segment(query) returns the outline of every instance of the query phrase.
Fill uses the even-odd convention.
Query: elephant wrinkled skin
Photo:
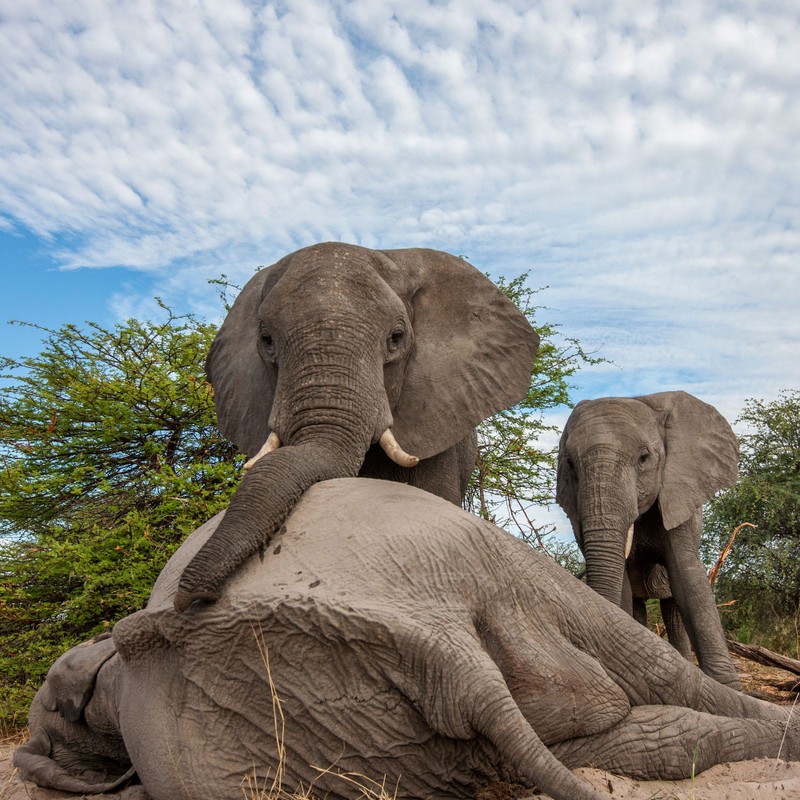
[[[567,421],[560,441],[557,475],[557,501],[571,521],[575,537],[586,559],[587,583],[607,599],[631,612],[641,623],[646,624],[646,598],[659,598],[669,641],[689,660],[693,648],[703,671],[721,682],[740,689],[739,679],[729,655],[716,606],[699,553],[703,504],[717,491],[736,482],[739,443],[727,422],[714,407],[683,391],[673,391],[632,398],[602,398],[578,403]]]
[[[359,479],[340,479],[317,484],[307,491],[262,558],[254,554],[228,582],[217,602],[176,614],[172,603],[184,567],[220,522],[220,515],[196,531],[172,558],[157,581],[147,608],[120,621],[112,632],[116,651],[89,683],[100,696],[82,699],[98,725],[117,719],[127,752],[153,800],[239,800],[243,778],[270,784],[277,764],[274,689],[283,713],[284,788],[313,784],[320,796],[355,797],[359,792],[336,773],[357,773],[398,786],[398,797],[472,798],[477,787],[499,779],[538,787],[559,800],[598,800],[602,796],[569,771],[588,764],[636,777],[677,779],[720,762],[778,755],[793,760],[800,758],[800,728],[786,710],[741,694],[709,678],[670,646],[544,556],[494,526],[433,495],[399,483]],[[23,752],[16,763],[30,780],[69,750],[73,770],[86,743],[66,742],[56,751]],[[53,697],[32,717],[34,738],[64,727]],[[48,692],[75,691],[74,682],[53,674]]]
[[[377,251],[337,242],[303,248],[253,276],[236,299],[212,346],[206,363],[222,432],[250,457],[246,475],[219,529],[186,567],[175,600],[176,610],[184,610],[196,600],[214,600],[224,582],[248,556],[267,545],[303,492],[314,483],[327,479],[360,475],[409,483],[460,504],[476,459],[475,426],[482,420],[522,399],[528,391],[539,339],[522,313],[488,278],[461,258],[427,248]]]

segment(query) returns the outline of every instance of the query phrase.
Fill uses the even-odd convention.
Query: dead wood
[[[748,659],[767,666],[780,668],[795,674],[800,675],[800,660],[795,659],[775,652],[761,646],[745,645],[728,639],[726,640],[729,651],[744,658]]]
[[[800,693],[800,678],[794,678],[783,681],[769,681],[770,685],[781,691],[786,692]]]

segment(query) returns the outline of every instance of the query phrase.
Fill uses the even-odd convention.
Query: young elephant
[[[177,614],[171,605],[184,566],[220,524],[219,516],[194,533],[161,573],[147,608],[122,620],[113,631],[119,668],[116,698],[119,726],[129,755],[150,797],[156,800],[240,800],[243,782],[271,786],[281,757],[283,788],[314,785],[314,795],[345,798],[361,795],[341,774],[357,773],[398,787],[397,798],[472,798],[480,785],[501,780],[539,787],[558,800],[599,800],[603,796],[578,779],[569,769],[590,764],[635,777],[677,779],[720,762],[767,756],[800,759],[800,728],[785,709],[745,696],[708,678],[664,642],[544,556],[490,524],[433,495],[401,484],[370,480],[343,479],[316,484],[303,496],[263,559],[253,556],[226,586],[218,602]]]
[[[579,403],[569,417],[560,441],[557,475],[557,501],[572,522],[575,537],[586,559],[587,583],[604,597],[627,610],[641,622],[646,623],[645,599],[660,598],[662,613],[670,642],[688,659],[693,648],[703,671],[723,683],[740,689],[738,676],[730,658],[711,589],[699,556],[703,504],[719,489],[732,485],[737,477],[738,443],[734,432],[716,409],[685,392],[675,391],[630,398],[603,398]]]

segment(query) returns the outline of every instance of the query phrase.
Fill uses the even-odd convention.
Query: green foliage
[[[30,701],[50,665],[64,650],[108,628],[122,617],[142,607],[163,564],[190,532],[227,505],[236,485],[240,460],[217,432],[211,391],[201,369],[216,329],[189,316],[179,317],[164,307],[164,323],[129,321],[110,330],[89,322],[83,329],[69,324],[58,330],[42,328],[43,348],[39,355],[22,359],[0,358],[0,667],[0,725],[23,723]],[[528,396],[516,407],[481,425],[479,465],[469,493],[469,508],[516,531],[533,544],[542,548],[550,532],[534,525],[532,506],[553,502],[556,452],[536,445],[543,435],[556,436],[543,419],[544,411],[569,402],[570,379],[583,364],[598,362],[575,340],[561,336],[555,326],[541,323],[525,275],[500,285],[535,325],[542,341]],[[573,571],[579,569],[579,555],[573,543],[553,541],[546,548],[555,559]],[[230,284],[224,275],[217,281],[225,307]]]
[[[129,321],[110,330],[91,323],[83,330],[70,324],[58,330],[40,329],[45,337],[41,354],[23,359],[0,358],[0,574],[0,713],[7,724],[24,721],[30,700],[52,661],[67,648],[103,630],[123,616],[141,608],[160,569],[187,534],[226,505],[235,487],[236,469],[233,448],[217,434],[211,389],[202,375],[202,365],[216,329],[191,317],[177,317],[164,307],[167,320],[160,323]]]
[[[742,527],[717,580],[716,591],[719,601],[735,600],[730,613],[723,615],[723,623],[745,641],[753,641],[797,654],[797,620],[800,615],[800,391],[784,391],[775,401],[749,400],[737,422],[748,430],[740,439],[740,475],[735,486],[716,497],[707,508],[703,546],[706,560],[712,563],[739,524],[748,521],[758,527]]]
[[[516,407],[501,412],[480,425],[478,431],[478,463],[468,491],[466,503],[468,509],[514,532],[539,549],[547,550],[568,569],[579,569],[580,556],[575,545],[547,541],[554,531],[536,522],[535,508],[554,503],[557,444],[544,448],[541,443],[547,438],[557,441],[557,427],[545,423],[544,412],[559,406],[570,405],[571,380],[581,367],[604,361],[583,348],[576,338],[562,336],[558,326],[539,320],[544,307],[535,304],[535,297],[541,290],[527,287],[528,272],[508,281],[501,277],[496,283],[526,316],[540,336],[539,352],[533,368],[529,393]]]

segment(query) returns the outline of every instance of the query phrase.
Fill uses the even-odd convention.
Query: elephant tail
[[[525,718],[507,688],[502,702],[494,702],[482,713],[478,711],[477,718],[472,721],[473,727],[492,743],[509,763],[514,772],[522,779],[556,800],[607,800],[607,795],[601,794],[576,776],[552,754]]]

